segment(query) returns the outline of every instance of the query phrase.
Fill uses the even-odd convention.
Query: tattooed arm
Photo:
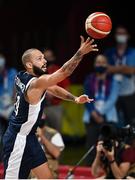
[[[49,87],[47,90],[48,93],[61,99],[74,102],[80,104],[82,104],[87,102],[91,103],[89,102],[93,101],[93,99],[89,99],[87,95],[83,95],[79,96],[80,97],[75,96],[66,90],[59,86],[55,85],[56,86]]]
[[[68,61],[58,70],[52,74],[48,75],[43,75],[36,79],[32,81],[27,91],[27,100],[32,103],[37,103],[40,99],[45,90],[49,88],[48,87],[55,85],[60,82],[64,80],[66,77],[70,76],[75,69],[78,65],[82,59],[85,54],[87,54],[92,51],[98,51],[97,46],[95,43],[93,46],[94,39],[90,40],[89,36],[85,42],[83,37],[81,37],[81,45],[79,49],[72,58]],[[33,96],[33,94],[36,94],[36,96]]]
[[[85,42],[83,38],[82,37],[81,45],[79,49],[72,58],[68,61],[58,70],[52,74],[48,75],[43,75],[38,78],[32,83],[34,87],[45,90],[49,87],[53,85],[55,85],[63,80],[67,77],[70,76],[75,69],[78,65],[82,59],[85,54],[87,54],[92,51],[98,51],[97,46],[95,43],[93,46],[94,39],[90,40],[89,36]]]

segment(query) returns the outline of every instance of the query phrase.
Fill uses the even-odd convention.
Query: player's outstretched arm
[[[36,80],[35,83],[35,87],[39,88],[43,90],[45,90],[49,87],[55,85],[63,80],[67,77],[71,75],[82,59],[84,55],[89,53],[93,51],[98,51],[97,46],[96,44],[93,44],[94,40],[90,40],[89,36],[85,42],[84,39],[81,35],[81,43],[80,47],[73,57],[68,61],[58,70],[52,74],[50,75],[43,75]]]
[[[47,93],[48,92],[52,95],[64,100],[70,101],[74,102],[78,104],[83,104],[88,102],[89,103],[93,101],[93,99],[91,99],[86,95],[85,94],[80,96],[79,97],[75,96],[63,88],[59,86],[55,85],[55,86],[50,87],[47,89]]]

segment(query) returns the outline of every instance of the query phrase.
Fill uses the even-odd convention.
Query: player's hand
[[[90,39],[90,37],[88,37],[86,41],[85,41],[83,36],[80,36],[81,40],[80,48],[79,49],[83,55],[87,54],[92,51],[98,51],[97,44],[92,44],[94,43],[94,39]]]
[[[83,94],[85,95],[82,95],[78,97],[76,97],[75,101],[77,104],[81,104],[88,103],[92,102],[94,99],[90,99],[87,95]]]

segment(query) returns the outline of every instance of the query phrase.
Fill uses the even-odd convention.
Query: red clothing
[[[53,97],[49,98],[48,96],[47,101],[49,101],[49,103],[47,104],[54,105],[59,105],[61,103],[61,99],[59,99],[55,97],[51,98]],[[62,81],[63,82],[58,83],[58,86],[63,87],[61,88],[67,89],[68,88],[70,84],[70,80],[67,78]],[[56,71],[61,67],[55,64],[53,64],[49,66],[48,69],[48,73],[51,74]]]
[[[126,149],[125,149],[123,153],[122,154],[122,162],[130,162],[131,164],[135,163],[135,148],[130,147]]]

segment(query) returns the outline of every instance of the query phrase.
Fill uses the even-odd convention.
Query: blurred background
[[[45,56],[48,61],[49,74],[53,72],[61,66],[65,62],[72,57],[79,47],[80,43],[80,35],[83,35],[86,39],[87,35],[85,29],[85,20],[92,12],[103,12],[109,15],[112,21],[112,31],[106,38],[99,40],[95,40],[99,48],[99,54],[104,54],[107,56],[109,64],[115,66],[116,64],[111,62],[111,56],[108,52],[107,49],[118,46],[114,34],[116,32],[116,28],[121,24],[125,31],[119,33],[131,35],[126,46],[133,47],[135,46],[134,7],[133,2],[108,0],[59,0],[55,1],[51,0],[47,1],[39,0],[38,1],[34,0],[11,0],[13,1],[5,0],[0,0],[0,58],[4,58],[4,64],[0,65],[5,67],[6,70],[0,72],[0,90],[1,98],[3,98],[3,94],[7,94],[11,97],[14,97],[13,82],[15,74],[23,68],[21,61],[21,57],[24,51],[30,48],[36,48],[44,52]],[[86,129],[89,125],[91,117],[89,117],[89,107],[83,105],[79,105],[69,102],[64,102],[48,96],[45,110],[46,120],[48,125],[61,133],[65,147],[59,161],[61,165],[72,165],[74,166],[89,148],[92,143],[96,143],[97,139],[95,134],[95,142],[89,142],[87,138],[91,138],[92,134],[89,134],[90,129]],[[95,98],[93,93],[88,93],[88,89],[86,83],[88,75],[95,72],[95,67],[94,60],[98,53],[92,53],[89,55],[85,56],[83,60],[69,79],[67,79],[59,85],[72,92],[74,95],[78,96],[84,93],[87,93]],[[124,124],[120,117],[116,124],[121,127],[135,121],[134,107],[135,107],[131,99],[135,98],[135,81],[133,80],[134,84],[132,87],[132,92],[130,93],[115,96],[111,99],[111,107],[115,106],[118,113],[119,106],[116,106],[118,100],[120,104],[124,105],[124,113],[126,114],[130,113],[133,117],[124,116]],[[1,119],[1,136],[3,135],[8,123],[6,119],[11,112],[13,107],[11,101],[0,99],[2,100],[0,113]],[[126,81],[130,82],[133,75],[134,77],[134,72],[129,69],[128,73],[123,70],[122,72],[110,70],[109,73],[114,75],[119,74],[124,77],[126,76]],[[128,67],[135,67],[135,62],[134,48],[131,56],[129,62],[124,51],[120,58],[121,59],[126,57],[126,63],[122,64]],[[120,96],[132,96],[127,100],[129,105],[125,105],[123,99],[119,101]],[[54,127],[52,120],[53,121],[58,114],[58,123]],[[80,164],[84,166],[89,166],[88,162],[84,161]],[[12,107],[6,111],[3,109],[7,107],[8,102]],[[107,114],[99,112],[98,112],[103,118]],[[57,66],[55,67],[49,68],[53,63]],[[132,112],[127,111],[129,106]],[[51,111],[55,112],[54,118]],[[2,105],[3,102],[7,102],[7,104]],[[88,120],[85,120],[85,115],[87,116]],[[121,115],[121,110],[118,116]],[[109,122],[114,119],[112,119],[107,122]],[[7,75],[9,71],[9,76]]]
[[[134,32],[135,34],[133,23],[134,25],[134,14],[132,10],[133,5],[132,2],[129,3],[121,1],[116,2],[112,0],[87,0],[83,1],[79,0],[51,1],[51,0],[46,2],[41,0],[39,2],[35,1],[24,1],[26,0],[21,1],[13,0],[14,1],[0,0],[0,21],[1,25],[0,32],[0,50],[5,54],[8,66],[15,66],[19,71],[22,67],[20,60],[22,53],[27,49],[33,47],[38,48],[42,48],[47,47],[52,48],[55,52],[57,56],[58,62],[61,66],[68,58],[70,58],[77,49],[80,41],[79,37],[81,34],[87,37],[84,26],[86,18],[88,17],[88,15],[94,12],[99,11],[107,13],[111,17],[113,24],[113,30],[117,24],[123,24],[127,25],[129,30],[132,34],[132,44],[135,39]],[[72,75],[71,79],[76,83],[82,83],[86,74],[92,69],[91,65],[92,61],[88,61],[84,60],[80,66],[79,66],[77,71]],[[113,43],[112,40],[112,32],[107,38],[99,41],[98,45],[100,48],[100,53],[105,48]]]

